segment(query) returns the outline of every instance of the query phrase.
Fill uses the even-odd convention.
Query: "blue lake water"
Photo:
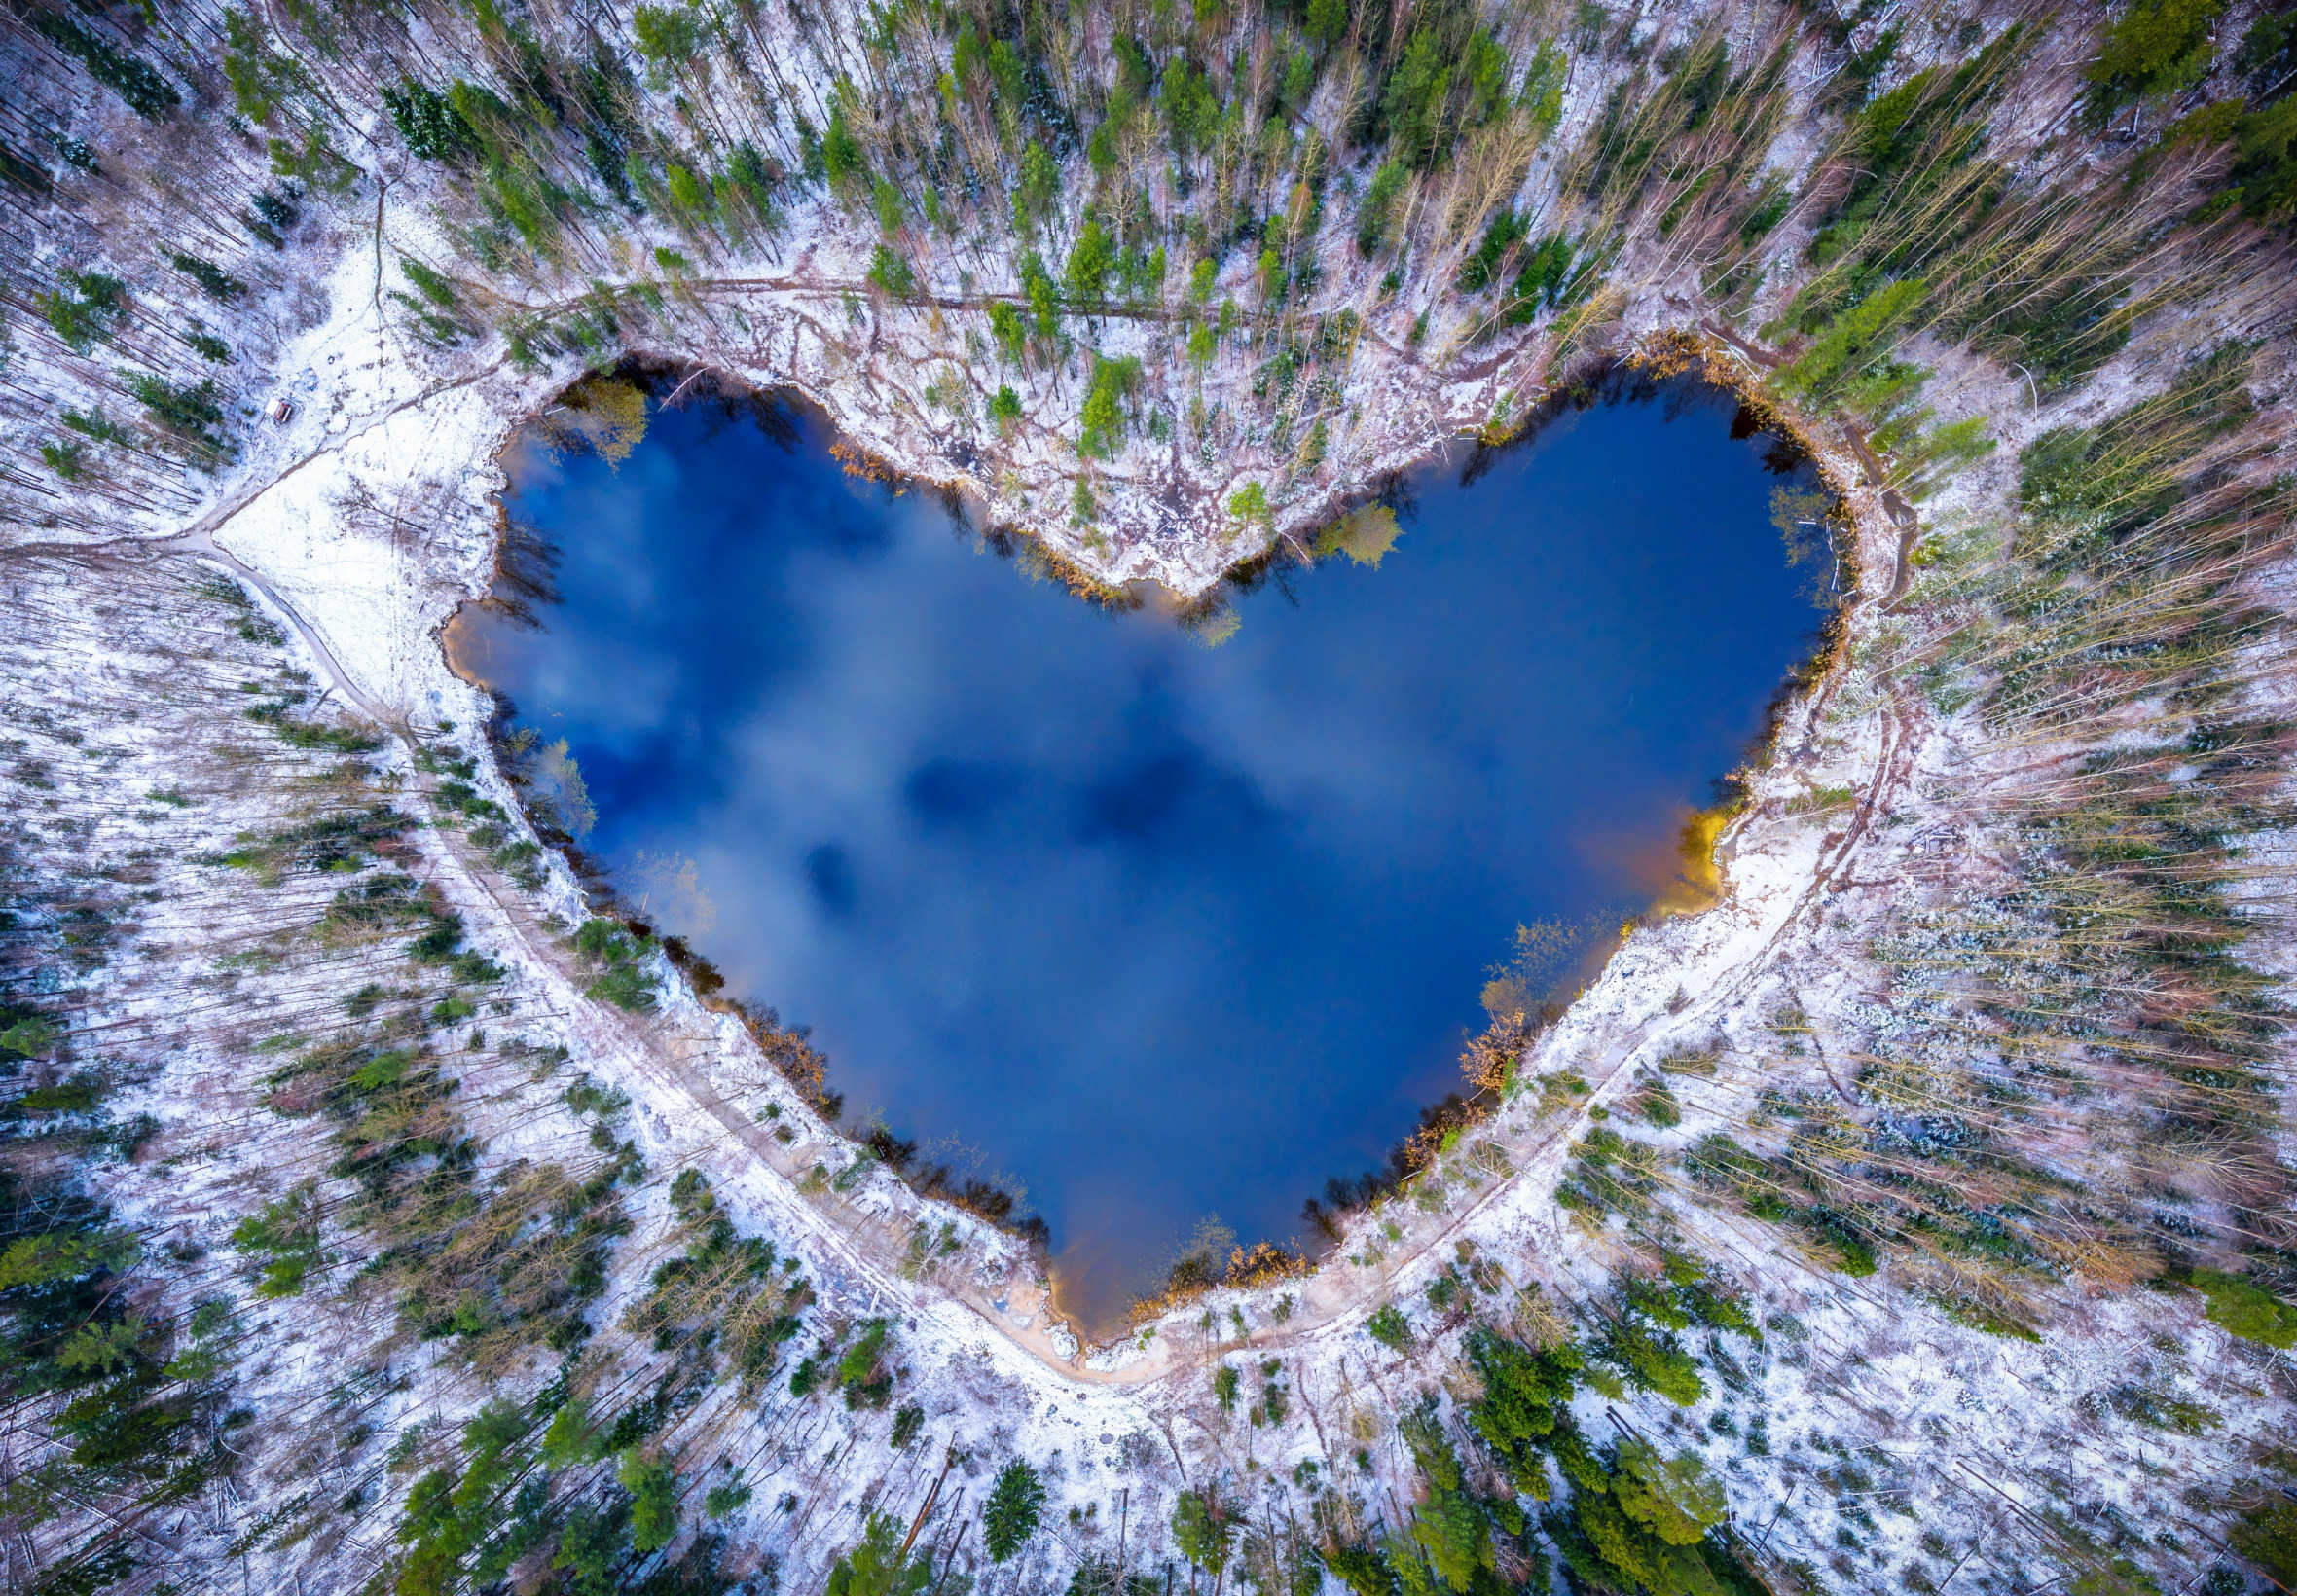
[[[1761,733],[1765,705],[1812,646],[1830,573],[1823,549],[1792,567],[1771,492],[1810,484],[1722,399],[1673,385],[1562,415],[1514,447],[1431,463],[1402,485],[1403,534],[1376,569],[1336,557],[1236,597],[1234,635],[1209,648],[1159,605],[1103,613],[1000,557],[928,493],[899,496],[842,473],[820,419],[782,406],[771,428],[716,404],[659,411],[627,460],[517,451],[508,514],[556,545],[555,596],[529,629],[475,611],[457,623],[456,655],[579,762],[598,819],[588,843],[628,900],[720,967],[731,991],[809,1027],[856,1123],[876,1112],[900,1137],[962,1143],[984,1169],[1017,1180],[1050,1227],[1063,1301],[1103,1325],[1211,1214],[1246,1240],[1299,1236],[1302,1198],[1381,1161],[1425,1105],[1459,1087],[1459,1049],[1485,1023],[1477,996],[1523,923],[1587,924],[1642,908],[1665,883],[1680,826]]]

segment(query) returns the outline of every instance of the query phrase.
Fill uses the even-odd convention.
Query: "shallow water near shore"
[[[1091,1330],[1111,1328],[1210,1215],[1245,1240],[1302,1237],[1301,1204],[1330,1179],[1378,1167],[1425,1106],[1459,1088],[1458,1052],[1486,1020],[1478,998],[1526,924],[1611,925],[1667,889],[1683,821],[1745,753],[1781,680],[1815,646],[1831,557],[1774,518],[1773,490],[1814,486],[1774,441],[1736,424],[1729,398],[1672,383],[1560,416],[1515,446],[1430,463],[1400,487],[1401,535],[1375,567],[1341,556],[1283,570],[1234,601],[1234,625],[1185,631],[1163,604],[1105,614],[996,554],[927,493],[899,495],[842,472],[825,424],[797,407],[657,410],[627,459],[516,449],[507,512],[554,548],[538,628],[468,610],[452,637],[457,661],[508,695],[544,744],[565,739],[598,817],[587,839],[630,905],[719,966],[730,991],[810,1027],[855,1125],[876,1116],[934,1157],[1017,1182],[1051,1228],[1060,1299]]]

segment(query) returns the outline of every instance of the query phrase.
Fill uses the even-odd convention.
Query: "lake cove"
[[[1764,732],[1766,707],[1813,646],[1835,576],[1809,471],[1718,393],[1619,381],[1504,450],[1461,450],[1395,485],[1396,537],[1370,517],[1312,569],[1292,561],[1185,627],[1166,601],[1115,612],[1079,601],[1028,558],[1003,558],[935,497],[850,476],[820,417],[775,400],[652,407],[600,452],[525,440],[510,455],[511,586],[538,625],[470,607],[450,636],[458,663],[508,696],[541,747],[565,742],[596,816],[583,846],[606,864],[627,907],[711,961],[736,995],[809,1028],[857,1130],[878,1121],[966,1176],[1003,1179],[1048,1225],[1062,1302],[1099,1331],[1200,1236],[1312,1240],[1300,1207],[1330,1179],[1379,1168],[1427,1106],[1463,1087],[1458,1060],[1496,977],[1536,998],[1565,964],[1514,966],[1518,927],[1612,928],[1669,889],[1684,824]]]

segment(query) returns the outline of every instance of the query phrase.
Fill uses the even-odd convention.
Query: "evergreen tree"
[[[985,1505],[983,1520],[984,1543],[993,1563],[1003,1563],[1015,1555],[1037,1529],[1046,1493],[1038,1472],[1025,1461],[1017,1459],[1008,1463],[1000,1473]]]

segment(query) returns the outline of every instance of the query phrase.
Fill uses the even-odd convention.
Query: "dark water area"
[[[1774,521],[1773,490],[1813,486],[1775,441],[1735,425],[1733,402],[1688,386],[1640,387],[1554,419],[1515,446],[1430,464],[1399,486],[1402,535],[1376,567],[1334,557],[1235,596],[1233,635],[1184,630],[1164,605],[1108,614],[998,555],[929,493],[900,496],[842,472],[819,417],[775,404],[768,425],[719,403],[661,410],[618,469],[592,453],[514,453],[509,517],[555,547],[554,594],[530,628],[483,612],[456,624],[457,660],[514,700],[521,721],[577,760],[598,819],[586,842],[631,905],[721,968],[730,991],[810,1027],[848,1112],[1019,1183],[1050,1227],[1062,1300],[1093,1327],[1109,1326],[1211,1215],[1245,1240],[1299,1237],[1302,1202],[1332,1178],[1376,1168],[1428,1104],[1460,1087],[1460,1048],[1485,1022],[1478,996],[1525,924],[1614,925],[1666,888],[1681,827],[1762,731],[1765,706],[1815,643],[1831,562]]]

